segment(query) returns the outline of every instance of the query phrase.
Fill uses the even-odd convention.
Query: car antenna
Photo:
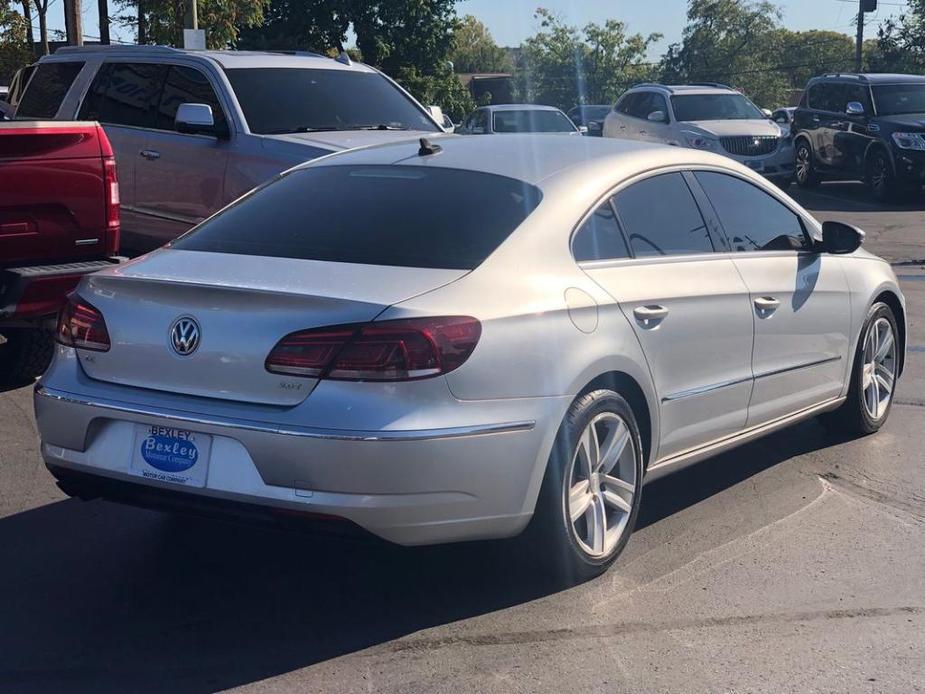
[[[436,154],[443,150],[441,145],[431,143],[427,138],[420,138],[420,147],[418,152],[418,156],[424,156]]]

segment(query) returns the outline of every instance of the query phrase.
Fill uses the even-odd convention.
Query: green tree
[[[510,59],[506,51],[495,43],[487,27],[480,21],[472,15],[465,15],[452,33],[453,46],[449,56],[456,72],[461,73],[499,73],[510,72],[513,67]]]
[[[271,0],[264,12],[264,21],[258,25],[241,27],[235,47],[245,50],[301,50],[325,53],[333,49],[337,52],[344,46],[350,22],[350,0]]]
[[[645,57],[650,45],[662,38],[658,33],[645,36],[638,34],[628,35],[625,24],[616,20],[608,20],[602,25],[590,22],[583,30],[565,24],[547,9],[539,8],[536,14],[541,23],[541,30],[523,43],[515,77],[515,89],[522,100],[568,108],[576,104],[612,104],[624,89],[634,83],[651,79],[655,76],[654,66],[646,62]]]
[[[855,61],[855,43],[852,38],[840,32],[815,30],[800,32],[781,30],[779,42],[781,52],[776,59],[782,73],[791,88],[802,89],[811,78],[823,73],[853,70]]]
[[[205,30],[207,47],[215,49],[227,48],[234,45],[242,28],[257,26],[262,23],[269,0],[197,0],[198,25]],[[187,8],[187,0],[144,0],[142,13],[146,31],[145,39],[147,43],[177,46],[182,46],[182,36]],[[117,18],[118,22],[124,25],[136,23],[139,19],[138,0],[119,0],[117,4],[122,11],[128,13]]]
[[[784,53],[783,36],[780,27],[781,12],[775,5],[767,1],[755,2],[748,0],[689,0],[688,23],[683,32],[681,42],[670,46],[662,62],[662,80],[668,83],[701,82],[718,82],[739,88],[760,105],[772,107],[784,102],[790,85],[786,73],[787,63],[781,63],[781,57]]]
[[[31,48],[28,42],[27,22],[22,15],[11,9],[7,0],[0,0],[0,83],[8,83],[17,70],[30,62],[32,57]]]
[[[907,7],[897,18],[891,17],[881,24],[878,33],[878,44],[876,50],[871,50],[868,57],[871,69],[883,72],[904,72],[911,73],[922,72],[925,67],[925,0],[909,0]]]

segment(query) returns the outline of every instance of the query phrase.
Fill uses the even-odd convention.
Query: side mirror
[[[820,248],[823,252],[834,254],[846,254],[854,252],[862,245],[866,233],[854,226],[845,223],[834,221],[826,221],[822,225],[823,238]]]
[[[432,105],[426,108],[427,109],[432,118],[439,124],[442,124],[444,119],[442,108],[440,106]]]
[[[587,134],[589,130],[590,129],[586,126],[581,125],[583,126],[578,126],[578,132],[582,134]]]
[[[210,105],[198,103],[184,103],[179,105],[175,118],[175,128],[178,132],[186,134],[203,134],[218,137],[225,135],[216,128],[211,107]]]
[[[863,116],[865,113],[865,109],[862,103],[854,101],[847,104],[846,110],[846,114],[850,116]]]
[[[663,123],[667,121],[665,112],[660,110],[652,112],[648,115],[647,120],[654,122],[659,122]]]
[[[771,119],[772,115],[772,111],[768,109],[764,108],[760,110],[766,118]]]

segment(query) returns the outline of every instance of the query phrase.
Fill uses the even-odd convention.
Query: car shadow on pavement
[[[505,541],[406,550],[376,541],[307,535],[157,513],[100,502],[66,500],[0,519],[0,595],[0,691],[206,692],[254,682],[373,646],[390,649],[389,641],[411,633],[530,601],[557,591],[533,569],[520,543]],[[809,422],[647,486],[639,526],[649,526],[800,453],[834,443],[815,422]]]
[[[857,181],[834,181],[821,184],[818,188],[803,189],[794,184],[787,190],[788,194],[807,209],[819,213],[892,212],[907,212],[925,210],[925,193],[907,193],[895,201],[879,202],[872,195],[864,183]]]

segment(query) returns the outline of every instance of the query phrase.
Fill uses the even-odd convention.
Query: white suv
[[[784,187],[791,183],[794,173],[794,151],[789,129],[784,130],[742,94],[728,87],[713,82],[680,86],[669,86],[657,84],[640,84],[625,92],[604,121],[603,136],[654,142],[715,152],[729,156]]]

